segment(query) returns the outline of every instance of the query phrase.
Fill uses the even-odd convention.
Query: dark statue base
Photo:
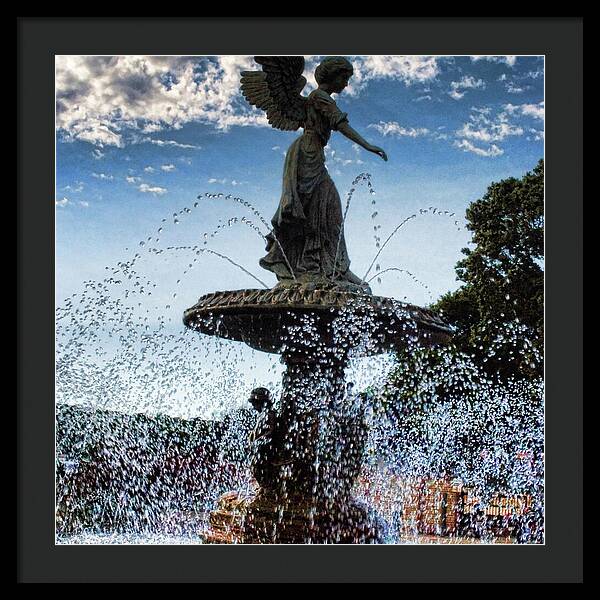
[[[375,516],[370,514],[365,507],[353,500],[349,500],[345,505],[318,510],[309,502],[300,499],[290,502],[288,506],[282,507],[275,498],[260,496],[253,498],[243,497],[234,492],[229,492],[221,497],[209,518],[209,529],[204,534],[204,543],[217,544],[324,544],[329,543],[352,544],[357,543],[361,544],[382,543],[385,529],[384,524]]]
[[[233,506],[220,506],[211,517],[212,531],[206,540],[245,543],[376,543],[382,540],[382,525],[351,497],[352,488],[359,474],[368,433],[363,408],[357,399],[349,402],[343,371],[351,358],[409,347],[445,343],[451,334],[444,323],[430,311],[384,298],[333,289],[320,289],[301,285],[270,290],[242,290],[209,294],[184,313],[184,324],[200,332],[243,342],[256,349],[280,354],[285,365],[282,396],[276,411],[269,415],[268,433],[259,440],[252,469],[261,490],[254,499],[237,502],[230,496]],[[228,523],[230,531],[226,536],[219,528],[219,522]]]
[[[243,537],[244,543],[273,543],[312,544],[340,543],[345,544],[358,543],[363,544],[383,542],[383,527],[374,517],[370,516],[365,508],[352,499],[340,504],[320,507],[303,498],[293,499],[286,505],[281,505],[276,498],[259,497],[248,506],[244,522]]]

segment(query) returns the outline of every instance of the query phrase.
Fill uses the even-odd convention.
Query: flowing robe
[[[340,124],[347,121],[347,114],[340,111],[333,99],[324,90],[316,89],[307,97],[307,115],[303,134],[291,144],[286,155],[284,167],[282,193],[279,205],[272,221],[273,230],[267,237],[267,254],[259,261],[262,267],[273,272],[281,282],[293,279],[290,267],[296,279],[302,282],[311,281],[356,285],[366,287],[349,269],[350,263],[344,238],[341,200],[336,188],[325,166],[325,149],[332,131],[337,130]]]

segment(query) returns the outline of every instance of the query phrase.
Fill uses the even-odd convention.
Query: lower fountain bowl
[[[288,348],[297,346],[295,333],[301,331],[304,340],[307,332],[314,331],[314,336],[326,347],[343,347],[357,355],[370,355],[406,347],[412,342],[422,347],[447,344],[453,331],[433,311],[389,298],[329,289],[313,289],[301,286],[297,288],[250,289],[216,292],[202,296],[195,305],[184,312],[183,324],[201,333],[243,342],[260,351],[282,354]]]

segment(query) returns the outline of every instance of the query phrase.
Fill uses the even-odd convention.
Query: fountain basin
[[[249,289],[215,292],[202,296],[195,305],[185,311],[183,321],[186,326],[205,334],[243,342],[255,349],[266,352],[282,354],[296,345],[293,339],[299,329],[312,329],[314,338],[324,347],[333,348],[342,346],[354,356],[365,356],[403,348],[411,341],[421,346],[432,346],[448,343],[453,332],[433,311],[389,298],[329,289],[313,289],[306,287],[297,288]]]

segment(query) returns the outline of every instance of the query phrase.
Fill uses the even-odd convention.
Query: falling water
[[[414,214],[407,217],[396,226],[386,239],[383,244],[380,244],[380,238],[376,235],[376,248],[378,249],[364,276],[363,276],[362,281],[367,281],[367,277],[386,246],[403,226],[410,221],[417,218],[418,214]],[[448,210],[441,211],[435,207],[430,207],[426,209],[423,208],[419,209],[419,215],[431,214],[450,218],[456,216]],[[461,229],[457,220],[454,220],[454,227],[460,231]],[[377,232],[380,227],[376,226],[375,231]],[[374,213],[375,217],[378,213]]]
[[[257,217],[270,233],[277,244],[280,250],[292,277],[295,281],[296,278],[294,270],[289,261],[288,257],[275,233],[266,221],[261,213],[249,202],[240,197],[235,197],[229,194],[224,196],[222,193],[217,194],[205,193],[203,197],[210,198],[221,198],[230,199],[240,204],[252,212]],[[260,235],[262,239],[266,241],[266,236],[261,232],[260,228],[244,218],[240,220],[252,228]]]
[[[394,267],[390,267],[383,270],[377,269],[377,274],[366,280],[367,283],[369,283],[375,279],[377,279],[377,283],[381,283],[381,277],[385,274],[391,272],[395,272],[399,273],[404,274],[409,277],[412,281],[423,289],[427,294],[432,302],[434,299],[433,295],[429,286],[416,277],[413,273],[405,269]],[[380,267],[377,264],[376,267]]]
[[[334,266],[332,278],[335,278],[337,268],[339,252],[342,236],[343,238],[344,227],[348,214],[352,197],[356,190],[356,186],[365,181],[371,195],[375,195],[375,192],[371,182],[371,175],[368,173],[361,173],[352,181],[352,186],[348,192],[339,232],[336,247],[336,252],[334,258]],[[375,204],[374,198],[371,203]]]
[[[140,241],[137,253],[108,267],[103,281],[88,280],[56,309],[56,523],[59,543],[201,543],[211,511],[222,494],[232,491],[250,499],[257,489],[250,470],[250,434],[256,421],[246,402],[250,388],[264,385],[279,398],[282,368],[275,355],[263,354],[238,343],[203,335],[171,324],[171,305],[154,298],[177,295],[164,281],[155,281],[141,269],[169,253],[180,265],[177,286],[203,255],[214,255],[268,287],[240,263],[206,246],[221,231],[240,223],[263,235],[252,221],[233,216],[202,236],[202,244],[175,244],[159,249],[169,219],[175,227],[199,206],[198,202],[163,219],[154,234]],[[526,543],[543,542],[543,382],[538,379],[504,381],[486,374],[472,356],[460,353],[453,347],[423,350],[410,326],[406,331],[407,347],[399,353],[370,355],[375,318],[360,306],[351,306],[341,312],[334,327],[338,348],[353,347],[345,378],[354,385],[339,400],[349,414],[359,414],[368,429],[363,467],[353,493],[385,524],[386,541],[393,543],[488,542],[504,539]],[[489,346],[478,348],[484,360],[497,358],[500,348],[509,348],[508,357],[527,355],[534,367],[543,361],[532,345],[533,333],[507,314],[504,325],[491,335]],[[287,334],[308,340],[314,323],[303,317]],[[328,415],[330,390],[318,388],[310,402]],[[406,320],[406,306],[397,301],[388,314],[391,323]],[[413,215],[398,225],[380,247],[365,275],[365,279],[389,241]],[[422,283],[406,269],[390,267],[372,277],[395,271]],[[431,207],[419,213],[455,217],[452,213]],[[343,447],[326,445],[318,451],[343,455]],[[232,198],[250,209],[264,226],[266,222],[248,202]]]

